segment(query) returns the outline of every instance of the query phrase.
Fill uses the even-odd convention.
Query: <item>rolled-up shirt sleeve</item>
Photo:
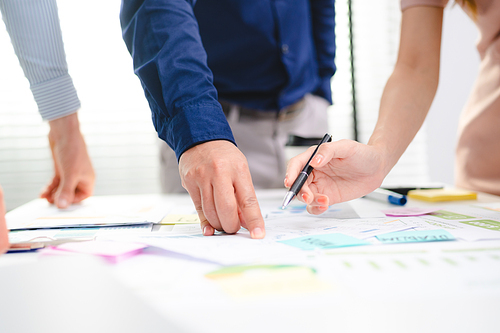
[[[217,98],[217,92],[213,84],[213,76],[207,64],[207,56],[202,44],[197,22],[192,9],[196,1],[182,0],[161,1],[157,0],[123,0],[120,16],[124,40],[133,59],[134,71],[139,78],[143,87],[152,112],[153,123],[160,138],[167,142],[179,158],[184,151],[199,143],[215,140],[226,140],[235,142],[230,128]]]
[[[1,0],[0,5],[0,10],[16,54],[26,77],[30,84],[30,88],[37,104],[40,114],[44,120],[52,120],[66,116],[75,112],[81,107],[80,101],[68,70],[60,25],[56,0]]]

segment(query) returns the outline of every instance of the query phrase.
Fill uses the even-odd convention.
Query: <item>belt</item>
[[[305,99],[303,98],[298,101],[279,110],[262,110],[249,108],[229,102],[223,100],[219,100],[219,101],[227,118],[232,107],[237,107],[239,111],[239,117],[257,120],[272,120],[285,121],[293,119],[298,116],[305,106]]]

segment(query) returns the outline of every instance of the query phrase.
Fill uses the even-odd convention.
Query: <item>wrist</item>
[[[49,138],[53,140],[57,140],[70,135],[74,135],[80,133],[79,121],[78,119],[77,112],[67,115],[67,116],[52,120],[49,121],[50,130],[49,134]]]
[[[382,166],[381,170],[384,176],[385,177],[391,170],[396,164],[404,151],[398,148],[399,147],[382,136],[378,136],[374,131],[368,143],[368,145],[377,151],[379,156],[381,157],[380,161]]]

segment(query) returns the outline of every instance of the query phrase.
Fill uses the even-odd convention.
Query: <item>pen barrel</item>
[[[382,189],[377,189],[374,191],[364,196],[365,197],[371,199],[378,200],[384,202],[388,202],[395,205],[401,205],[399,206],[405,205],[407,201],[406,196],[390,191]]]
[[[302,171],[302,173],[306,173],[307,175],[308,177],[314,169],[314,168],[309,165],[307,165]]]
[[[296,194],[299,192],[303,185],[306,181],[313,169],[311,166],[306,167],[308,168],[304,168],[304,170],[300,173],[290,189],[290,191]]]

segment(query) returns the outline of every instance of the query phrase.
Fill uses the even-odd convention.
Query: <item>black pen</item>
[[[317,152],[321,144],[331,141],[332,139],[331,135],[327,133],[323,138],[314,151],[312,155],[306,164],[303,169],[294,182],[290,189],[287,193],[285,197],[281,209],[285,209],[292,200],[299,192],[306,181],[313,169],[314,168],[309,165],[313,158]]]

